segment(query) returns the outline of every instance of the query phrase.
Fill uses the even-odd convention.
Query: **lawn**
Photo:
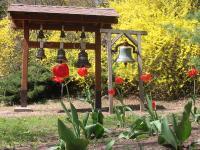
[[[34,148],[38,147],[38,145],[46,143],[56,143],[58,135],[57,130],[57,118],[61,118],[63,121],[65,116],[66,115],[62,114],[61,115],[43,116],[39,116],[19,117],[15,118],[11,117],[5,118],[0,118],[0,149],[6,148],[4,147],[10,148],[29,145],[30,146],[34,149]],[[112,115],[110,116],[106,116],[104,119],[104,123],[105,127],[111,129],[115,129],[117,124],[116,116]],[[131,116],[127,116],[127,126],[131,124],[137,117],[138,116],[132,115]],[[81,114],[81,119],[83,114]],[[91,120],[88,121],[91,122]]]

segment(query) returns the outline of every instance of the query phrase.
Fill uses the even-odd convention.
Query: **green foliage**
[[[169,145],[176,149],[177,149],[182,146],[182,143],[189,138],[192,129],[191,125],[191,121],[189,119],[192,107],[192,101],[190,101],[185,105],[184,109],[184,113],[183,111],[182,117],[179,123],[174,116],[176,115],[173,115],[173,130],[169,127],[167,119],[165,118],[161,120],[161,133],[158,138],[158,142],[161,144],[165,145]]]
[[[147,109],[149,114],[153,120],[158,120],[158,116],[156,110],[153,110],[152,103],[152,97],[151,97],[147,95],[146,94],[147,106],[148,108]]]
[[[124,132],[119,135],[119,138],[132,139],[138,138],[139,136],[144,135],[151,135],[158,134],[161,130],[161,125],[159,120],[151,120],[150,117],[142,117],[140,118],[139,118],[133,123],[129,129],[129,130]]]
[[[33,102],[42,101],[40,100],[48,95],[47,92],[48,89],[45,87],[49,84],[49,80],[51,76],[51,75],[50,71],[38,64],[36,64],[29,67],[28,78],[28,87],[29,85],[28,98],[30,103]],[[2,79],[0,82],[0,102],[4,102],[4,103],[9,105],[18,104],[20,99],[20,87],[21,75],[21,71],[16,71],[4,77],[2,77]],[[46,92],[46,96],[45,94]]]
[[[65,149],[70,150],[86,150],[87,147],[89,142],[85,139],[81,139],[81,138],[76,136],[71,130],[70,128],[66,127],[64,123],[59,119],[58,120],[58,130],[59,136],[64,142],[65,140]]]
[[[132,111],[132,109],[130,107],[123,104],[119,105],[121,106],[115,106],[114,108],[114,112],[116,115],[117,121],[118,119],[118,124],[120,127],[124,127],[125,125],[126,115],[126,111]]]
[[[106,131],[102,124],[103,124],[103,113],[102,115],[101,111],[96,111],[92,112],[91,119],[92,117],[93,124],[89,125],[87,125],[88,119],[89,117],[89,113],[86,113],[82,121],[79,119],[77,111],[73,104],[70,101],[71,114],[69,111],[65,106],[63,102],[61,100],[61,104],[63,108],[67,115],[67,119],[69,123],[71,123],[73,127],[74,135],[78,138],[82,137],[81,136],[81,129],[86,139],[98,138],[97,139],[102,137],[105,131]]]
[[[94,124],[98,123],[103,125],[103,119],[104,117],[102,111],[98,109],[93,109],[91,115],[92,120],[93,124]]]

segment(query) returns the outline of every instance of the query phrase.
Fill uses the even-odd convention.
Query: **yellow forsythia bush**
[[[189,63],[190,59],[195,56],[200,56],[200,50],[199,45],[189,42],[191,40],[182,38],[179,32],[175,30],[168,30],[167,26],[173,26],[177,28],[181,28],[191,33],[198,25],[200,28],[200,23],[196,20],[187,20],[186,16],[192,9],[192,1],[190,0],[173,1],[169,0],[114,0],[110,2],[111,7],[115,8],[120,15],[118,24],[114,28],[118,29],[137,30],[144,30],[148,32],[148,35],[142,37],[142,46],[143,68],[143,72],[148,72],[154,74],[155,80],[152,86],[152,90],[157,99],[175,99],[185,95],[190,92],[190,81],[187,80],[186,72],[190,68]],[[130,65],[129,71],[128,76],[134,80],[138,80],[137,71],[137,65]],[[124,71],[120,68],[121,69],[116,69],[116,73],[122,76],[124,75]]]
[[[191,67],[189,63],[192,57],[200,55],[200,47],[195,43],[190,42],[190,39],[184,37],[175,29],[179,28],[183,29],[189,33],[192,33],[200,24],[199,20],[190,20],[186,19],[187,14],[194,9],[192,4],[193,0],[181,0],[177,1],[169,0],[109,0],[110,7],[114,8],[120,15],[118,24],[113,27],[115,29],[138,30],[143,30],[148,32],[148,35],[142,37],[143,72],[148,72],[154,75],[155,79],[151,86],[152,93],[156,99],[160,99],[164,100],[171,99],[175,99],[187,95],[190,91],[192,83],[187,77],[186,74],[187,70]],[[5,75],[13,70],[12,68],[16,69],[20,64],[21,51],[20,42],[21,32],[13,32],[10,27],[10,21],[6,18],[0,20],[0,75]],[[122,64],[114,63],[113,68],[114,74],[126,78],[126,88],[129,88],[134,91],[137,91],[138,78],[137,63],[127,65],[127,68]],[[77,59],[79,51],[67,49],[66,51],[66,55],[70,69],[70,76],[80,84],[74,86],[79,86],[83,85],[84,80],[77,75],[76,68],[73,67]],[[56,60],[57,50],[45,49],[47,58],[40,63],[49,69],[56,64]],[[107,54],[104,48],[102,48],[102,69],[103,87],[106,92],[107,84]],[[48,41],[59,41],[59,31],[47,32],[45,31],[46,36]],[[92,66],[89,71],[91,75],[91,85],[94,74],[94,52],[88,50],[89,59]],[[75,32],[73,33],[67,32],[67,37],[66,41],[70,42],[74,41],[78,42],[80,34]],[[34,63],[35,57],[36,49],[30,49],[30,61]],[[89,42],[95,39],[93,34],[87,34]],[[113,54],[113,60],[117,59],[117,54]],[[31,33],[31,39],[37,37]],[[124,37],[118,43],[124,41]],[[173,28],[169,29],[169,27],[175,27]]]

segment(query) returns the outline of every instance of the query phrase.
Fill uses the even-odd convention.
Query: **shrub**
[[[37,64],[35,64],[29,67],[28,78],[28,95],[29,103],[34,102],[41,101],[41,99],[42,99],[48,95],[48,91],[49,91],[48,87],[52,84],[49,80],[51,75],[50,71],[46,69],[42,66]],[[19,104],[20,97],[21,77],[21,71],[17,71],[13,73],[12,73],[5,77],[2,77],[2,79],[0,82],[0,101],[5,103],[6,104],[10,105],[15,104]]]

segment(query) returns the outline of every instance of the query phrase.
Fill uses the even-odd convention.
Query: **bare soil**
[[[33,110],[33,112],[14,112],[14,109],[20,106],[10,106],[8,107],[4,106],[0,106],[0,117],[21,117],[36,116],[51,115],[55,115],[61,112],[62,108],[60,104],[59,100],[49,100],[47,103],[43,104],[32,104],[27,106]],[[185,104],[187,103],[188,99],[180,99],[182,100],[174,101],[157,101],[157,111],[162,114],[175,113],[181,112],[183,109]],[[138,115],[143,115],[147,113],[145,112],[141,112],[140,109],[139,102],[139,98],[133,96],[126,99],[124,99],[124,103],[129,106],[133,109],[135,114]],[[91,106],[87,103],[83,101],[74,99],[72,99],[72,101],[75,106],[78,110],[80,112],[85,112],[91,110]],[[102,110],[105,115],[109,115],[109,102],[106,96],[102,100]],[[69,103],[67,99],[63,99],[66,106],[69,108]],[[197,107],[200,107],[200,97],[197,101]],[[114,105],[118,105],[119,103],[118,101],[114,99]]]

